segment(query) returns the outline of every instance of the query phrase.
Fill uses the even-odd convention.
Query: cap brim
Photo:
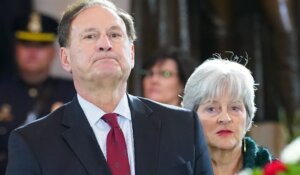
[[[35,33],[24,31],[18,31],[15,33],[15,37],[20,40],[30,41],[37,42],[51,42],[55,41],[56,37],[56,35],[52,33]]]

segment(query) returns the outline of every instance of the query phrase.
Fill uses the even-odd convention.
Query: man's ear
[[[131,47],[131,57],[132,61],[131,59],[132,65],[131,63],[132,66],[131,67],[133,70],[135,63],[135,46],[132,42]]]
[[[60,50],[60,62],[64,70],[66,70],[66,71],[71,73],[72,72],[70,58],[69,49],[65,47],[61,47]]]

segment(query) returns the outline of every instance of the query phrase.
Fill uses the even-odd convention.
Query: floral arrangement
[[[299,137],[287,146],[285,148],[282,152],[280,159],[278,160],[273,161],[268,164],[266,164],[263,168],[247,169],[246,169],[241,172],[237,174],[242,175],[300,175],[300,137]]]

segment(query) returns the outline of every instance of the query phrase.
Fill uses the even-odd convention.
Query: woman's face
[[[197,113],[205,131],[205,134],[209,148],[212,150],[213,149],[230,150],[237,149],[241,148],[242,144],[242,140],[246,132],[246,119],[247,115],[246,112],[245,105],[242,100],[233,99],[228,95],[226,94],[218,98],[210,100],[200,105],[198,109],[197,108]]]
[[[177,65],[175,61],[171,59],[167,59],[165,60],[157,63],[151,68],[149,70],[143,80],[143,89],[144,95],[145,97],[162,103],[174,105],[179,105],[180,103],[180,98],[177,96],[181,94],[183,87],[182,83],[180,81],[178,74]]]

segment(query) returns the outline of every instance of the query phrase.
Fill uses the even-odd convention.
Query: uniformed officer
[[[45,115],[64,103],[70,101],[75,94],[75,90],[72,81],[55,78],[49,76],[49,70],[55,54],[55,48],[54,43],[56,39],[56,32],[58,23],[54,19],[36,12],[32,12],[30,15],[17,20],[14,25],[15,29],[15,59],[18,70],[17,74],[12,77],[3,78],[0,82],[0,174],[4,174],[7,160],[7,144],[10,131],[23,124],[27,123]]]

